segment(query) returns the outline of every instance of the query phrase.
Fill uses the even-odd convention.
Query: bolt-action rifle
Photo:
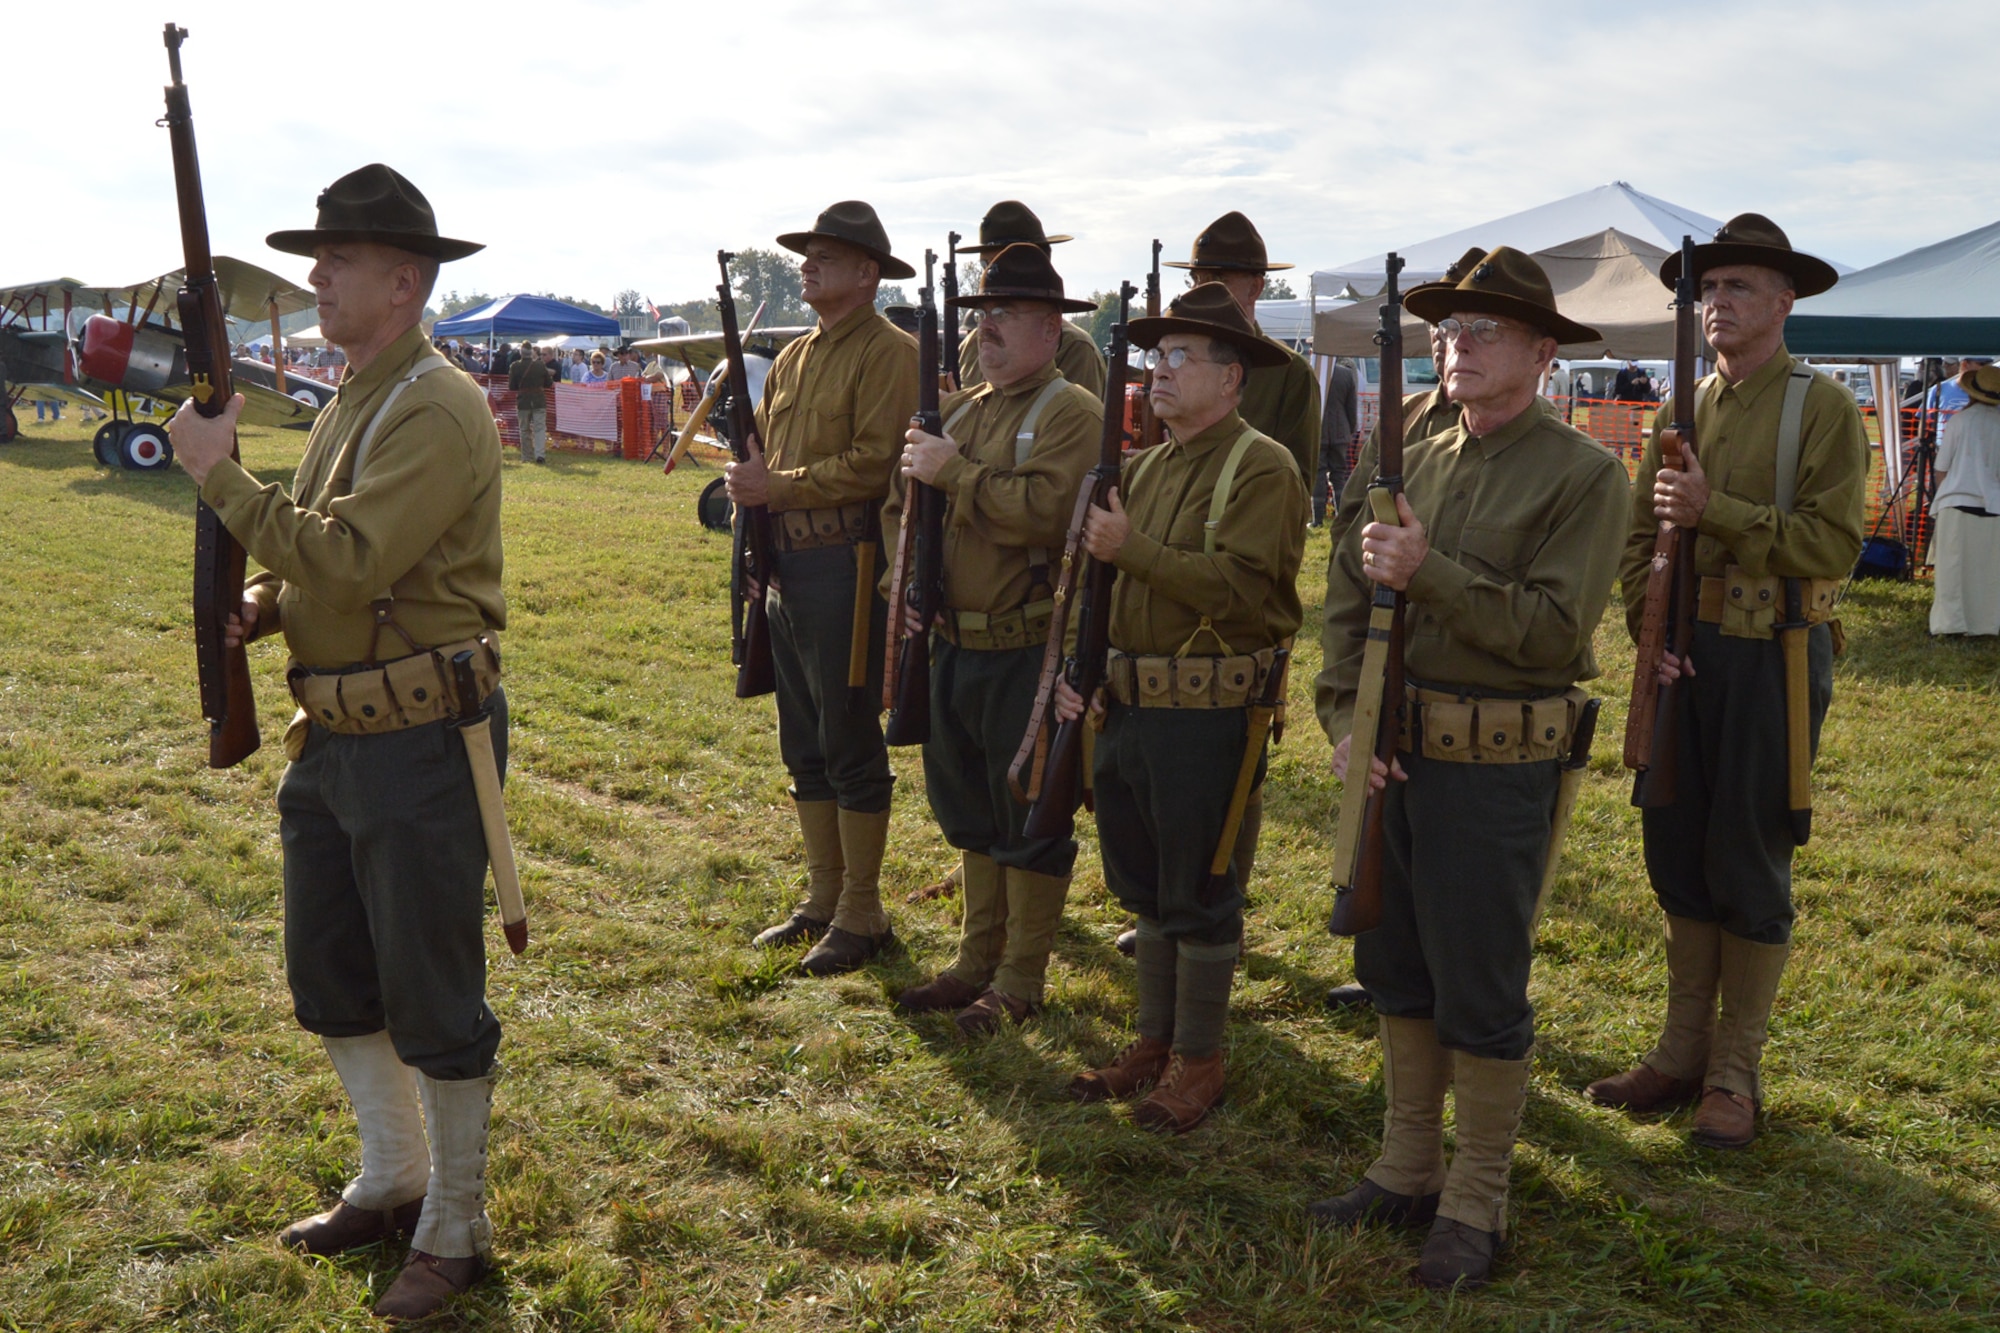
[[[883,731],[886,744],[899,746],[925,743],[930,732],[930,630],[944,604],[943,546],[946,499],[942,491],[911,476],[908,482],[888,595],[890,621],[886,652],[883,704],[890,712]],[[936,252],[926,250],[926,282],[919,295],[919,401],[916,428],[927,434],[941,437],[939,320],[934,285]],[[906,614],[915,609],[919,627],[914,633],[906,631]]]
[[[1162,442],[1164,435],[1163,426],[1154,413],[1150,396],[1153,380],[1153,370],[1149,367],[1144,370],[1138,415],[1136,449],[1147,449]],[[1148,274],[1145,292],[1145,310],[1148,318],[1158,318],[1162,311],[1161,268],[1162,242],[1155,237],[1151,247],[1151,267]]]
[[[944,308],[941,327],[944,340],[941,357],[942,372],[949,376],[952,388],[962,387],[959,374],[962,351],[962,339],[960,331],[960,310],[956,303],[959,295],[957,264],[961,234],[954,231],[948,234],[948,245],[943,281]]]
[[[211,250],[187,86],[182,81],[179,49],[188,32],[169,23],[164,34],[172,78],[165,95],[184,257],[185,284],[177,292],[177,309],[183,332],[195,411],[209,419],[221,414],[232,399],[231,347]],[[209,766],[229,768],[257,750],[260,741],[246,651],[241,644],[231,647],[224,643],[226,622],[242,605],[246,563],[246,552],[205,502],[197,499],[193,618],[202,712],[209,725]],[[232,459],[241,456],[232,441]]]
[[[775,692],[775,674],[766,600],[772,571],[771,554],[773,543],[767,505],[736,507],[731,582],[732,616],[731,662],[737,667],[736,698],[751,698]],[[719,421],[737,463],[748,462],[755,429],[754,411],[728,266],[734,256],[731,252],[717,251],[722,280],[717,289],[727,369],[726,396]]]

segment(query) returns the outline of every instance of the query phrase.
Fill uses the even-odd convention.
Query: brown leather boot
[[[1736,1149],[1749,1146],[1756,1137],[1755,1121],[1759,1104],[1750,1098],[1721,1087],[1710,1087],[1705,1090],[1690,1134],[1694,1143],[1711,1148]]]
[[[1642,1113],[1692,1102],[1701,1096],[1701,1080],[1673,1078],[1642,1062],[1630,1070],[1592,1082],[1585,1091],[1598,1105]]]
[[[1308,1213],[1316,1224],[1334,1227],[1373,1225],[1408,1227],[1428,1226],[1434,1221],[1441,1192],[1417,1196],[1396,1193],[1365,1177],[1356,1186],[1342,1195],[1316,1202],[1308,1206]]]
[[[977,1036],[990,1034],[1008,1023],[1021,1024],[1033,1016],[1038,1008],[1026,1001],[988,987],[954,1017],[956,1024],[966,1036]]]
[[[1420,1285],[1434,1289],[1460,1288],[1470,1290],[1481,1288],[1489,1283],[1495,1257],[1504,1239],[1500,1233],[1482,1230],[1470,1224],[1439,1215],[1435,1220],[1423,1246],[1415,1276]]]
[[[1225,1056],[1219,1051],[1209,1056],[1191,1059],[1175,1052],[1156,1086],[1135,1111],[1135,1120],[1147,1128],[1181,1134],[1196,1128],[1210,1111],[1223,1102],[1225,1081]]]
[[[807,915],[804,909],[794,911],[787,921],[762,932],[753,939],[753,946],[759,948],[781,948],[801,943],[817,941],[825,935],[829,927],[829,921],[815,919]]]
[[[455,1296],[463,1293],[492,1270],[490,1265],[483,1257],[444,1258],[413,1250],[406,1265],[388,1290],[372,1309],[376,1315],[393,1322],[413,1322],[427,1318],[439,1311]]]
[[[280,1244],[317,1256],[331,1256],[413,1232],[421,1217],[423,1198],[419,1198],[388,1210],[362,1209],[340,1200],[329,1211],[294,1222],[280,1234]]]
[[[1171,1045],[1169,1041],[1141,1036],[1120,1051],[1108,1066],[1077,1075],[1068,1087],[1069,1096],[1086,1103],[1126,1098],[1153,1084],[1166,1068],[1171,1056]]]
[[[1134,956],[1136,951],[1137,931],[1135,927],[1121,932],[1116,938],[1114,943],[1118,952],[1125,956],[1130,957]]]
[[[893,932],[886,929],[878,937],[856,934],[834,925],[805,956],[798,966],[802,973],[813,976],[828,976],[857,970],[875,957],[894,940]]]
[[[940,975],[928,982],[907,988],[895,997],[894,1005],[898,1010],[908,1013],[918,1013],[960,1009],[976,1000],[981,993],[980,989],[948,972]]]

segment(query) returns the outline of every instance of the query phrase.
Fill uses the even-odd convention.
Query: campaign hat
[[[1793,249],[1784,231],[1768,218],[1752,212],[1736,215],[1715,232],[1712,241],[1693,247],[1694,279],[1698,281],[1707,269],[1730,265],[1754,265],[1777,270],[1791,276],[1796,296],[1801,299],[1822,293],[1837,284],[1839,273],[1826,261]],[[1667,256],[1658,273],[1664,285],[1674,288],[1681,272],[1682,256],[1678,249]]]
[[[1039,217],[1022,202],[1014,200],[1005,200],[993,205],[981,220],[977,246],[959,246],[958,252],[990,257],[1017,243],[1027,243],[1045,249],[1053,244],[1070,241],[1074,238],[1068,234],[1049,235],[1045,233]]]
[[[1475,267],[1484,259],[1488,251],[1485,247],[1474,246],[1467,250],[1445,270],[1441,278],[1417,283],[1405,289],[1402,294],[1405,299],[1413,293],[1435,287],[1449,288],[1454,287]]]
[[[1186,269],[1247,271],[1259,273],[1292,268],[1292,263],[1268,261],[1264,239],[1247,217],[1239,211],[1231,211],[1213,222],[1198,235],[1193,245],[1189,261],[1165,261],[1165,266]]]
[[[983,306],[1008,300],[1029,300],[1050,304],[1067,313],[1089,312],[1097,309],[1094,302],[1066,298],[1063,280],[1054,268],[1048,252],[1032,242],[1018,242],[1000,251],[984,268],[978,293],[963,293],[946,303],[953,307]]]
[[[906,279],[915,277],[915,270],[907,263],[893,256],[885,229],[871,205],[861,201],[843,201],[831,205],[819,215],[812,229],[807,231],[786,233],[776,238],[778,244],[797,253],[804,253],[813,239],[831,239],[859,248],[877,261],[883,278]]]
[[[1238,348],[1251,369],[1281,366],[1289,360],[1290,352],[1262,336],[1247,319],[1230,291],[1218,281],[1199,284],[1173,299],[1164,315],[1139,317],[1128,321],[1129,342],[1142,348],[1153,349],[1164,336],[1175,333],[1198,334],[1224,341]]]
[[[1552,287],[1543,269],[1532,257],[1512,247],[1503,246],[1490,251],[1455,284],[1427,284],[1411,291],[1404,304],[1416,316],[1434,324],[1460,311],[1504,316],[1534,327],[1561,344],[1593,342],[1601,339],[1599,331],[1569,319],[1557,309]]]
[[[461,259],[484,248],[483,244],[439,236],[434,210],[424,195],[405,177],[387,165],[373,162],[341,177],[320,193],[316,202],[318,220],[313,228],[276,231],[267,236],[267,245],[283,252],[310,257],[318,246],[360,242],[385,244],[442,261]]]

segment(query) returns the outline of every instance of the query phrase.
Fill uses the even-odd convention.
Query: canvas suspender
[[[1258,432],[1253,427],[1246,427],[1233,443],[1217,479],[1204,528],[1204,555],[1214,556],[1215,550],[1215,534],[1225,510],[1238,468],[1252,441],[1257,438]],[[1127,491],[1135,483],[1141,469],[1160,447],[1143,451],[1133,462],[1124,482]]]
[[[432,354],[417,361],[406,376],[394,386],[381,406],[372,417],[355,449],[349,484],[350,492],[360,474],[378,428],[404,390],[422,376],[449,364],[442,355]]]
[[[1775,471],[1775,501],[1779,510],[1789,516],[1795,505],[1802,442],[1802,422],[1805,399],[1813,379],[1813,371],[1803,364],[1795,364],[1790,373],[1780,416]]]
[[[1024,465],[1032,451],[1039,419],[1046,407],[1070,383],[1059,373],[1044,386],[1032,402],[1015,438],[1013,466],[1017,469]],[[1044,547],[1027,548],[1037,586],[1046,586],[1050,553]],[[945,434],[950,435],[966,418],[980,399],[974,398],[961,404],[944,426]]]

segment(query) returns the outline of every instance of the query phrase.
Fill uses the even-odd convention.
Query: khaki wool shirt
[[[916,340],[897,328],[866,303],[830,327],[824,323],[784,347],[765,381],[756,422],[769,473],[768,507],[772,512],[827,508],[880,499],[886,495],[918,397],[918,354]]]
[[[1775,507],[1777,437],[1787,381],[1795,361],[1782,346],[1766,364],[1733,386],[1715,372],[1701,380],[1696,392],[1696,453],[1712,492],[1698,525],[1694,562],[1701,576],[1721,576],[1732,562],[1751,575],[1840,579],[1854,567],[1862,546],[1868,446],[1863,419],[1849,391],[1817,371],[1804,399],[1795,507],[1788,516]],[[1620,574],[1629,631],[1636,642],[1643,618],[1646,585],[1657,528],[1652,502],[1661,431],[1672,426],[1672,406],[1667,404],[1656,414],[1653,433],[1633,486],[1628,535]]]
[[[1235,412],[1186,441],[1174,437],[1126,462],[1119,492],[1132,529],[1117,557],[1110,634],[1112,646],[1131,655],[1242,655],[1278,645],[1296,633],[1303,616],[1297,586],[1309,500],[1300,474],[1283,445],[1260,434],[1242,456],[1214,538],[1214,555],[1205,553],[1204,534],[1216,482],[1246,422]],[[1213,631],[1196,635],[1205,616]]]
[[[352,475],[354,448],[396,383],[435,349],[413,328],[340,385],[331,403],[315,420],[290,493],[276,483],[264,484],[229,459],[210,470],[200,494],[251,556],[266,568],[245,587],[258,604],[260,630],[282,629],[294,660],[309,668],[340,668],[366,660],[376,631],[369,603],[385,594],[394,598],[393,619],[419,646],[435,647],[505,628],[501,525],[501,446],[485,393],[467,374],[449,366],[427,373],[404,389],[374,435],[359,478]],[[394,630],[383,628],[375,655],[384,661],[412,651]]]
[[[1107,379],[1107,365],[1104,357],[1086,332],[1066,319],[1062,320],[1055,360],[1056,367],[1071,384],[1079,386],[1101,400]],[[962,389],[969,389],[985,382],[985,376],[978,359],[978,330],[974,329],[961,343],[958,383]]]
[[[1004,391],[987,384],[945,396],[940,413],[946,424],[968,403],[971,411],[951,432],[960,453],[944,465],[935,485],[946,494],[945,553],[946,604],[953,609],[995,615],[1012,611],[1052,590],[1034,587],[1031,551],[1041,547],[1043,564],[1060,561],[1067,536],[1067,525],[1085,475],[1096,461],[1101,433],[1101,411],[1098,399],[1074,384],[1058,389],[1038,418],[1029,457],[1016,467],[1016,438],[1035,399],[1059,375],[1053,363]],[[898,473],[882,516],[885,550],[893,552],[899,531],[905,478]]]
[[[1302,477],[1316,476],[1320,429],[1321,403],[1318,379],[1306,358],[1283,343],[1265,336],[1265,340],[1285,351],[1289,360],[1283,365],[1248,371],[1238,410],[1245,422],[1282,445],[1298,463]]]
[[[1431,546],[1407,589],[1405,660],[1408,676],[1426,686],[1481,692],[1551,692],[1599,674],[1590,643],[1610,596],[1629,506],[1629,487],[1623,463],[1588,437],[1563,423],[1553,407],[1539,397],[1515,419],[1484,437],[1472,436],[1462,422],[1405,446],[1405,492]],[[1334,743],[1350,733],[1373,587],[1361,564],[1361,533],[1367,521],[1345,507],[1328,566],[1322,642],[1325,665],[1316,682],[1316,711]]]

